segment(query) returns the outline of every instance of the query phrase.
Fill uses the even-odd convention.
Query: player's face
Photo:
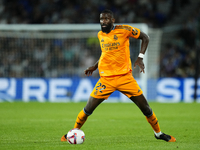
[[[100,23],[102,31],[103,32],[109,33],[113,27],[114,19],[109,13],[101,13],[100,16]]]

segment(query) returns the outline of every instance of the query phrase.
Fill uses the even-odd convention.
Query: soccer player
[[[98,32],[98,37],[100,44],[102,52],[99,60],[92,66],[86,69],[85,72],[86,75],[90,75],[98,68],[99,70],[100,78],[96,84],[91,94],[85,107],[80,112],[77,117],[74,128],[81,128],[87,119],[93,112],[97,106],[110,96],[116,89],[126,95],[132,101],[137,105],[144,115],[150,124],[154,131],[155,138],[163,140],[169,142],[175,142],[176,140],[174,137],[161,132],[157,117],[150,107],[141,89],[132,75],[132,66],[130,58],[129,41],[129,37],[142,40],[140,52],[137,59],[134,64],[134,69],[138,65],[143,73],[145,73],[144,68],[143,58],[149,42],[149,37],[143,32],[139,29],[128,25],[118,25],[114,26],[115,18],[114,20],[113,12],[109,10],[103,10],[100,15],[100,19],[101,31]],[[60,141],[67,141],[66,138],[67,135],[63,135]]]

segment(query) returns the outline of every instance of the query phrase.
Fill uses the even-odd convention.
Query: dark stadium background
[[[67,1],[61,0],[0,0],[0,25],[19,24],[25,24],[29,25],[40,24],[86,24],[99,23],[99,13],[106,8],[113,11],[116,19],[116,23],[146,23],[150,29],[161,29],[163,33],[160,47],[159,60],[159,71],[158,69],[159,78],[195,78],[195,89],[199,88],[197,81],[200,75],[199,67],[200,31],[200,0],[117,0],[84,0],[86,1],[79,0]],[[45,69],[37,67],[41,65],[36,58],[31,55],[26,54],[22,51],[20,51],[13,46],[12,39],[1,40],[0,61],[0,78],[24,78],[28,77],[37,78],[41,78],[45,77]],[[62,66],[66,61],[59,60],[55,57],[51,57],[51,67],[55,70],[60,63],[60,67],[62,70]],[[73,64],[69,63],[69,66],[81,66],[81,62],[78,55],[71,55],[70,60],[76,60]],[[21,73],[16,68],[24,65],[23,61],[27,57],[31,62],[29,68],[22,68]],[[198,98],[199,90],[195,90],[194,95],[194,99]],[[63,75],[53,76],[51,77],[61,77],[67,72],[63,72]],[[33,45],[37,46],[38,41],[36,40]],[[32,51],[36,53],[37,48],[35,47]],[[59,45],[59,41],[54,43]],[[94,56],[95,60],[98,57]],[[76,74],[71,75],[76,77]],[[8,46],[8,41],[10,42]]]

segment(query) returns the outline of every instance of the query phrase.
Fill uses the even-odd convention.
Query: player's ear
[[[112,19],[112,23],[115,23],[115,19],[113,17]]]

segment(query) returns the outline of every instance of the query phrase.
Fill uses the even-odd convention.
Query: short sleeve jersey
[[[108,33],[108,34],[101,31],[98,32],[98,38],[100,43],[102,54],[101,52],[101,56],[99,60],[98,67],[100,76],[113,76],[122,74],[126,74],[132,70],[132,66],[130,57],[129,42],[129,37],[135,38],[136,39],[139,37],[140,33],[140,29],[127,25],[116,25],[112,31]]]

